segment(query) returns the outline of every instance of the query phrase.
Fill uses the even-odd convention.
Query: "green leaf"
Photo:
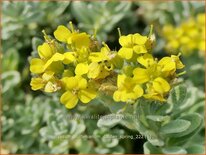
[[[190,146],[186,149],[188,153],[189,154],[204,154],[205,152],[204,146],[203,145],[199,145],[193,144],[195,145]]]
[[[186,97],[187,93],[186,87],[182,85],[181,85],[174,87],[172,91],[171,92],[171,97],[170,95],[172,104],[175,104],[175,106],[180,106],[180,104],[183,104]]]
[[[7,71],[9,72],[4,72],[2,75],[2,88],[3,86],[2,91],[2,93],[4,93],[8,91],[10,89],[14,87],[18,84],[19,84],[19,83],[21,79],[20,80],[20,76],[19,72],[15,71]]]
[[[187,151],[181,147],[175,146],[170,146],[172,147],[163,148],[162,151],[164,154],[187,154]]]
[[[185,136],[194,132],[198,131],[197,129],[201,126],[202,120],[201,116],[199,114],[195,113],[194,114],[190,114],[180,117],[180,119],[182,119],[186,121],[190,122],[191,125],[183,132],[177,134],[173,134],[172,136],[179,137]]]
[[[147,139],[152,145],[157,146],[163,146],[165,143],[164,142],[154,131],[150,130],[146,130],[146,132],[144,132],[144,134],[147,138]]]
[[[3,56],[2,63],[2,70],[5,71],[12,70],[16,70],[18,69],[19,59],[20,58],[17,50],[13,48],[9,48],[8,51],[7,49]]]
[[[104,1],[106,2],[93,2],[89,3],[85,2],[72,2],[71,6],[71,10],[73,15],[78,22],[78,27],[81,29],[90,33],[92,33],[95,28],[97,31],[97,37],[105,40],[107,36],[106,34],[112,30],[116,25],[117,23],[127,16],[130,11],[131,5],[131,3],[127,2],[108,2]]]
[[[137,121],[134,117],[134,115],[128,114],[124,114],[124,118],[122,119],[120,123],[124,126],[131,130],[138,130],[136,123]]]
[[[161,154],[161,152],[160,148],[154,146],[150,143],[149,142],[145,142],[143,146],[144,152],[144,154]]]
[[[113,98],[109,96],[101,95],[99,99],[97,100],[100,102],[106,107],[110,108],[109,109],[112,113],[116,113],[120,111],[125,107],[125,103],[121,102],[118,103],[114,102]]]
[[[100,127],[109,127],[109,128],[113,127],[119,123],[123,118],[124,116],[120,114],[110,114],[105,116],[104,116],[99,119],[97,123],[97,126]]]
[[[171,118],[168,116],[154,115],[147,115],[146,118],[153,121],[158,122],[162,122],[167,121]]]
[[[169,123],[165,125],[160,128],[160,132],[164,134],[180,133],[184,131],[190,127],[191,123],[189,121],[181,119],[177,119],[179,120],[174,120],[169,122]]]

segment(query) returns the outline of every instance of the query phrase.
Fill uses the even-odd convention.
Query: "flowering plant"
[[[159,60],[152,55],[152,50],[155,43],[155,38],[151,28],[148,36],[144,36],[138,33],[126,35],[122,35],[119,28],[119,43],[121,46],[119,50],[111,50],[105,42],[99,43],[96,37],[96,34],[90,35],[85,32],[80,32],[74,29],[73,25],[70,21],[70,29],[62,25],[58,26],[54,33],[54,40],[43,31],[45,40],[43,44],[38,46],[38,54],[40,58],[35,58],[31,59],[30,71],[34,74],[30,84],[33,90],[42,90],[48,93],[59,92],[60,96],[60,101],[68,109],[72,109],[76,107],[78,102],[86,104],[95,99],[101,102],[110,109],[112,113],[99,119],[96,125],[100,128],[110,128],[118,124],[121,124],[132,130],[136,130],[148,140],[144,145],[144,153],[186,153],[190,151],[190,147],[194,147],[193,144],[187,146],[186,144],[191,135],[195,135],[201,127],[202,119],[198,113],[181,115],[182,111],[192,107],[186,98],[187,91],[183,85],[175,86],[181,81],[177,78],[186,72],[181,70],[185,67],[180,59],[180,54],[176,55],[166,56]],[[177,145],[186,145],[182,148]],[[203,152],[202,147],[198,146]]]
[[[42,90],[49,93],[59,91],[61,94],[60,101],[69,109],[75,108],[79,100],[83,103],[88,103],[100,94],[105,93],[111,95],[116,102],[134,103],[138,99],[142,97],[148,100],[157,100],[162,102],[166,102],[166,97],[173,86],[178,76],[185,72],[178,73],[178,70],[183,69],[184,66],[179,58],[180,54],[177,56],[173,55],[165,57],[159,60],[153,57],[151,53],[155,40],[151,30],[149,36],[143,36],[138,33],[126,35],[122,35],[119,29],[119,42],[121,47],[118,51],[114,51],[109,48],[107,44],[103,42],[101,46],[94,35],[90,35],[84,32],[79,32],[78,30],[74,30],[72,23],[70,22],[71,30],[64,26],[60,25],[54,32],[55,39],[52,39],[44,32],[45,41],[42,45],[38,46],[38,53],[40,58],[33,58],[31,61],[30,71],[35,74],[31,81],[31,86],[33,90]]]

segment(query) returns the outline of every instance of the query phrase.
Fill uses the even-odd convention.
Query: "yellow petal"
[[[81,63],[77,64],[77,65],[75,69],[75,74],[78,75],[83,75],[87,73],[89,69],[89,68],[88,64],[84,63]]]
[[[139,54],[146,53],[148,52],[145,45],[135,45],[133,48],[135,53]]]
[[[118,88],[122,87],[122,86],[126,79],[126,75],[124,74],[119,74],[117,78],[117,84]]]
[[[48,59],[52,57],[53,53],[52,49],[51,48],[48,43],[43,43],[43,45],[39,45],[38,48],[38,53],[41,59]]]
[[[89,78],[93,78],[93,79],[97,77],[99,76],[97,75],[99,75],[101,70],[101,66],[96,62],[94,62],[90,64],[89,67],[88,76]]]
[[[160,77],[156,78],[153,82],[153,87],[155,91],[161,94],[167,93],[170,89],[170,85],[169,84],[167,81]]]
[[[32,91],[33,90],[38,90],[43,88],[45,84],[44,83],[43,79],[41,78],[32,78],[30,83]]]
[[[77,88],[78,84],[78,81],[76,77],[65,77],[61,79],[62,85],[64,85],[64,86],[67,90],[71,90],[75,88]]]
[[[81,102],[86,103],[90,102],[90,101],[96,97],[96,91],[95,91],[91,89],[84,89],[86,90],[82,90],[78,92],[78,96],[81,101]]]
[[[75,76],[76,80],[78,83],[77,89],[86,89],[87,85],[87,80],[80,76]]]
[[[46,70],[53,62],[62,61],[64,60],[64,55],[59,53],[55,53],[46,63],[44,66],[44,70]]]
[[[63,42],[67,42],[67,40],[70,36],[71,34],[70,30],[66,27],[62,25],[60,25],[60,27],[59,25],[55,31],[54,30],[54,35],[57,40]]]
[[[132,58],[133,54],[133,49],[131,48],[123,48],[125,47],[121,48],[118,52],[118,55],[123,58],[127,59],[127,60]]]
[[[137,33],[133,35],[133,42],[138,45],[144,45],[146,42],[148,38],[145,36],[140,35],[140,34]]]
[[[165,57],[161,59],[158,63],[158,65],[162,66],[161,67],[161,69],[164,73],[164,71],[173,71],[174,70],[175,72],[176,68],[176,65],[174,61],[169,57]]]
[[[109,73],[108,69],[106,69],[103,67],[101,67],[100,72],[100,74],[95,78],[98,79],[103,79],[109,75],[110,75],[110,71]]]
[[[66,107],[66,108],[70,109],[74,108],[77,104],[78,103],[78,99],[77,95],[74,94],[70,91],[66,91],[60,98],[60,102],[64,104]]]
[[[64,54],[64,58],[63,63],[65,64],[69,64],[74,62],[75,61],[74,52],[67,52],[65,53]]]
[[[161,94],[154,93],[152,94],[147,94],[143,95],[144,98],[149,99],[155,100],[159,101],[164,102],[166,101],[163,96],[159,95]]]
[[[135,100],[136,99],[142,96],[144,92],[141,86],[140,85],[136,85],[133,90],[135,96]]]
[[[101,52],[92,52],[89,57],[90,61],[95,62],[99,62],[104,60],[104,57],[103,57]]]
[[[150,78],[148,74],[147,69],[137,68],[136,67],[133,71],[134,77],[133,77],[135,81],[135,82],[141,84],[146,82],[150,80]]]
[[[139,63],[147,68],[153,64],[155,62],[153,56],[150,54],[147,53],[142,56],[139,56],[137,59],[137,60]]]
[[[121,101],[122,97],[122,92],[117,90],[117,91],[114,92],[113,97],[114,101],[119,102]]]
[[[126,36],[122,36],[119,38],[119,42],[122,47],[131,47],[132,43],[132,35],[131,34]]]
[[[176,67],[177,69],[181,69],[185,67],[184,66],[180,59],[179,60],[179,56],[171,55],[172,60],[176,63]]]
[[[90,43],[90,39],[88,34],[84,33],[79,33],[81,34],[77,34],[73,36],[72,35],[71,41],[73,45],[75,48],[79,48],[79,49],[83,47],[89,47]]]
[[[125,92],[121,99],[121,101],[125,102],[128,101],[135,100],[140,97],[141,97],[141,95],[136,93],[136,94],[133,92]]]
[[[44,69],[43,67],[45,64],[43,60],[36,58],[35,58],[31,60],[30,65],[30,70],[33,74],[34,73],[38,74],[43,73]]]

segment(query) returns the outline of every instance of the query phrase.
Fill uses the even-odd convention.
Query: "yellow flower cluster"
[[[167,41],[166,45],[167,51],[173,54],[175,54],[177,50],[180,50],[181,51],[183,55],[190,55],[192,52],[197,51],[204,53],[205,51],[205,14],[198,14],[196,18],[192,17],[186,21],[180,24],[179,26],[175,27],[171,25],[167,25],[163,27],[163,35],[164,37]]]
[[[39,58],[33,58],[30,62],[30,71],[34,74],[30,84],[33,91],[34,90],[41,90],[49,93],[58,91],[61,95],[60,100],[69,110],[75,107],[80,100],[83,103],[88,103],[98,96],[98,92],[106,92],[113,96],[114,101],[132,102],[141,97],[154,100],[165,101],[165,98],[171,88],[172,81],[177,77],[176,71],[184,67],[178,56],[165,57],[158,61],[150,53],[152,49],[154,40],[151,35],[149,37],[138,34],[130,34],[126,36],[120,36],[119,42],[122,47],[117,51],[113,51],[103,42],[101,46],[94,35],[90,35],[84,32],[81,33],[73,28],[71,23],[71,30],[64,26],[60,25],[54,32],[55,39],[52,39],[44,33],[45,42],[42,45],[38,46],[38,52]]]

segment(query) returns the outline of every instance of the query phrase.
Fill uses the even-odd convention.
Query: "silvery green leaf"
[[[168,121],[170,118],[169,116],[153,115],[147,115],[146,118],[153,121],[158,122]]]
[[[199,145],[195,144],[191,146],[190,146],[186,149],[189,155],[190,154],[204,154],[205,153],[205,149],[203,145]]]
[[[181,147],[177,146],[168,146],[170,147],[163,148],[162,151],[164,154],[187,154],[187,151]]]
[[[172,104],[174,104],[176,106],[180,106],[180,104],[183,104],[187,94],[187,90],[185,86],[181,85],[174,87],[171,92],[170,95],[171,100]]]
[[[114,138],[113,135],[109,134],[104,134],[106,135],[103,135],[102,139],[101,137],[102,141],[107,148],[112,148],[118,145],[119,141],[118,138]]]
[[[2,75],[2,93],[4,93],[8,91],[10,89],[14,87],[18,84],[19,84],[20,80],[20,76],[19,72],[15,71],[7,71],[9,72],[4,72]]]
[[[161,154],[161,150],[157,147],[152,145],[152,144],[147,141],[148,142],[145,142],[143,146],[144,152],[144,154]]]
[[[182,137],[186,135],[190,134],[196,131],[199,131],[197,130],[201,125],[202,121],[202,117],[198,114],[196,113],[192,113],[194,114],[190,114],[180,117],[180,119],[182,119],[186,121],[190,122],[191,125],[185,130],[182,132],[174,135],[172,136],[178,137]]]
[[[102,96],[97,100],[100,102],[106,107],[110,108],[109,109],[112,113],[116,113],[120,111],[125,107],[125,103],[121,102],[118,103],[114,102],[114,100],[109,96],[104,96],[100,95]]]
[[[165,144],[163,140],[153,131],[152,130],[148,130],[144,132],[144,134],[147,138],[147,139],[152,145],[157,146],[163,146]]]
[[[104,116],[99,119],[97,123],[97,126],[100,127],[109,127],[109,128],[113,127],[119,123],[123,118],[124,116],[121,114],[110,114],[105,116]]]
[[[164,134],[180,133],[184,131],[190,127],[191,125],[190,121],[185,120],[181,119],[176,119],[178,120],[173,120],[166,124],[160,128],[160,132]]]
[[[136,116],[129,114],[124,114],[124,116],[120,123],[124,126],[130,129],[131,130],[138,130],[137,125],[136,125],[138,120],[136,120],[138,119],[134,117]]]

